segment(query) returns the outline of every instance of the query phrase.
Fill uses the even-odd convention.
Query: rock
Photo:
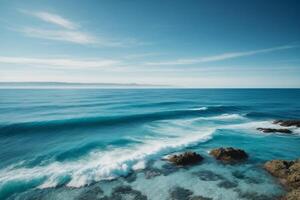
[[[292,132],[291,130],[287,129],[281,129],[267,128],[258,128],[256,129],[265,133],[277,133],[275,132],[282,133],[291,134]]]
[[[207,181],[211,181],[224,180],[224,177],[211,171],[207,170],[201,170],[203,171],[193,172],[193,175],[197,176],[200,180]]]
[[[205,197],[201,196],[194,196],[192,191],[189,190],[181,187],[174,187],[170,192],[170,199],[173,200],[213,200],[210,198]]]
[[[161,171],[164,176],[167,176],[171,174],[176,172],[177,170],[178,172],[178,167],[175,166],[169,163],[167,163],[163,165],[162,164]]]
[[[144,171],[145,178],[147,179],[151,179],[157,176],[160,176],[162,174],[161,170],[160,170],[156,168],[150,168],[152,169],[148,169]]]
[[[282,126],[287,127],[293,126],[300,127],[300,120],[277,120],[273,121],[274,124],[278,124]]]
[[[128,181],[126,182],[131,183],[135,181],[137,177],[137,174],[133,172],[134,173],[131,173],[124,177],[125,181]]]
[[[237,188],[234,190],[238,193],[239,199],[252,200],[274,200],[278,199],[278,198],[274,196],[270,196],[262,194],[260,194],[256,192],[244,192]]]
[[[264,167],[269,173],[278,178],[287,178],[288,172],[289,174],[289,169],[294,163],[294,161],[277,160],[273,160],[265,163]]]
[[[291,173],[287,176],[286,180],[290,187],[295,188],[300,188],[300,171],[296,171],[298,172],[289,172]]]
[[[174,187],[170,193],[170,196],[172,200],[189,200],[192,196],[193,192],[187,189],[179,187],[175,187],[175,189]]]
[[[272,175],[280,179],[280,182],[285,186],[286,186],[289,191],[283,198],[282,196],[282,200],[300,200],[300,161],[299,159],[294,161],[279,160],[275,160],[269,161],[265,163],[264,168]]]
[[[222,188],[229,189],[237,187],[239,185],[235,182],[232,182],[228,180],[224,180],[219,183],[217,185]]]
[[[264,182],[264,180],[260,178],[256,177],[251,177],[244,174],[248,172],[234,171],[232,173],[232,176],[236,178],[237,179],[244,180],[246,183],[251,184],[260,184]]]
[[[244,151],[240,149],[237,149],[230,147],[226,148],[220,148],[214,149],[210,151],[210,155],[214,156],[217,160],[220,160],[226,162],[234,162],[246,160],[248,157],[247,153]]]
[[[167,160],[175,164],[176,165],[183,166],[187,165],[191,165],[196,164],[202,161],[203,159],[204,158],[200,155],[194,152],[185,152],[185,153],[177,155],[173,155],[168,158]]]
[[[282,196],[281,200],[300,200],[300,189],[296,189],[298,190],[293,190],[289,192],[283,197]]]
[[[91,186],[86,188],[88,189],[86,189],[82,192],[80,194],[77,198],[74,199],[78,200],[88,200],[97,199],[103,195],[103,192],[99,186],[95,185]]]
[[[212,198],[205,197],[201,196],[194,196],[189,199],[190,200],[212,200]]]
[[[115,188],[114,188],[112,193],[111,196],[106,196],[100,199],[101,200],[126,200],[130,199],[139,200],[147,200],[147,197],[144,195],[139,191],[133,189],[129,186],[119,186]]]

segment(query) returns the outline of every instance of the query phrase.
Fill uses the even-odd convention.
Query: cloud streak
[[[77,29],[79,26],[73,22],[63,17],[52,13],[46,12],[36,12],[32,14],[32,15],[46,22],[48,22],[62,27],[68,29]]]
[[[277,51],[290,49],[294,48],[298,48],[300,46],[294,45],[284,45],[286,46],[282,46],[264,49],[254,50],[250,51],[238,52],[233,52],[216,55],[214,56],[200,57],[189,59],[179,59],[171,61],[153,62],[149,62],[145,64],[147,65],[188,65],[202,63],[213,62],[231,59],[242,57],[251,56],[259,54],[268,53]]]
[[[16,30],[27,35],[25,36],[31,37],[50,40],[60,41],[78,44],[83,45],[92,45],[96,47],[123,47],[145,45],[148,43],[141,42],[135,39],[130,38],[121,40],[116,40],[105,37],[99,37],[85,31],[82,31],[80,24],[74,22],[59,15],[52,13],[42,11],[36,12],[32,12],[21,10],[22,13],[31,16],[33,16],[49,25],[49,24],[53,24],[59,26],[55,28],[51,27],[45,28],[33,27],[27,26]]]
[[[81,59],[59,58],[53,58],[55,59],[47,58],[42,58],[20,57],[1,57],[0,55],[0,63],[5,64],[11,64],[24,65],[37,66],[44,67],[46,66],[54,68],[71,69],[78,69],[97,68],[103,68],[115,66],[121,63],[117,60],[103,59],[104,60],[96,59]]]
[[[86,33],[79,31],[59,30],[45,30],[43,29],[26,27],[21,30],[23,33],[30,37],[34,37],[39,38],[51,40],[64,41],[80,44],[94,44],[98,43],[97,39],[93,36],[87,33]]]

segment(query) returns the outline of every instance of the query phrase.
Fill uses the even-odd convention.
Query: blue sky
[[[158,84],[188,87],[300,87],[300,1],[258,0],[245,1],[235,0],[224,1],[210,0],[162,0],[158,1],[134,0],[79,0],[75,1],[59,0],[28,0],[24,1],[8,0],[0,0],[0,81],[52,81],[75,82],[125,83]]]

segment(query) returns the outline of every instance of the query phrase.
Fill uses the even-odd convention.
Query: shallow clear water
[[[186,90],[170,89],[69,89],[29,90],[8,89],[0,91],[0,199],[100,199],[104,197],[114,199],[131,199],[136,195],[135,199],[185,199],[183,189],[187,189],[195,195],[215,199],[269,199],[284,192],[278,183],[261,168],[264,162],[271,159],[294,159],[300,157],[300,129],[292,128],[294,135],[272,134],[263,134],[257,131],[257,127],[279,127],[271,122],[275,119],[300,119],[300,90],[296,89],[190,89]],[[222,146],[230,146],[244,149],[251,156],[247,162],[236,165],[225,165],[217,162],[207,154],[210,149]],[[196,151],[206,158],[200,165],[187,168],[177,168],[164,161],[162,157],[172,153],[181,152],[188,150]],[[130,186],[130,189],[123,189],[119,186]]]

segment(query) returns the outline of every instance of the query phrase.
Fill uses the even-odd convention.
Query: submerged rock
[[[81,193],[80,194],[76,200],[78,199],[79,200],[90,200],[97,199],[103,195],[103,192],[99,186],[95,185],[91,187],[89,187]]]
[[[267,128],[258,128],[256,129],[265,133],[277,133],[275,132],[279,133],[283,133],[290,134],[293,132],[291,130],[287,129],[281,129]]]
[[[162,173],[160,169],[155,168],[152,168],[145,170],[144,173],[146,179],[151,179],[157,176],[160,176]]]
[[[235,191],[239,194],[237,195],[241,198],[239,199],[254,200],[277,200],[278,198],[274,196],[270,196],[262,194],[260,194],[256,192],[244,192],[239,189],[235,189]]]
[[[210,198],[199,196],[193,196],[193,192],[187,189],[180,187],[177,187],[173,188],[170,192],[170,199],[173,200],[213,200]]]
[[[194,152],[185,152],[185,153],[177,155],[171,155],[167,160],[179,166],[192,165],[196,164],[202,161],[203,159],[204,158],[200,155]]]
[[[170,192],[170,196],[172,200],[190,200],[190,199],[193,194],[193,192],[187,189],[179,187],[177,187],[173,188]]]
[[[244,181],[249,184],[260,184],[264,182],[264,180],[260,178],[256,177],[252,177],[245,175],[245,172],[237,171],[233,171],[232,173],[233,174],[231,175],[237,179],[243,180]]]
[[[236,162],[246,160],[248,157],[247,153],[243,150],[230,147],[226,148],[219,148],[211,150],[209,154],[213,156],[218,160],[220,160],[226,162]]]
[[[147,200],[147,197],[141,193],[141,192],[137,190],[133,190],[130,186],[121,186],[114,188],[114,189],[111,195],[112,196],[106,196],[100,199],[101,200],[126,200],[130,199],[137,200]]]
[[[207,170],[201,170],[203,171],[194,172],[193,175],[197,176],[200,180],[207,181],[211,181],[224,180],[224,177],[211,171]]]
[[[161,171],[164,176],[167,176],[171,174],[176,172],[177,170],[178,172],[178,167],[175,166],[171,164],[167,163],[163,165],[162,164]]]
[[[137,174],[134,172],[131,173],[124,177],[125,181],[128,181],[126,182],[130,183],[134,182],[137,178]]]
[[[194,196],[189,199],[190,200],[212,200],[212,198],[205,197],[201,196]]]
[[[225,180],[221,181],[219,184],[218,182],[218,186],[226,189],[229,189],[237,187],[239,185],[235,182],[233,182],[228,180]]]
[[[299,192],[300,186],[300,159],[293,161],[279,160],[275,160],[269,161],[265,163],[264,168],[272,175],[278,178],[283,185],[287,187],[288,190],[291,190],[281,199],[286,200],[300,200],[300,190]]]
[[[293,126],[300,127],[300,120],[277,120],[273,121],[274,124],[278,124],[282,126],[287,127]]]

